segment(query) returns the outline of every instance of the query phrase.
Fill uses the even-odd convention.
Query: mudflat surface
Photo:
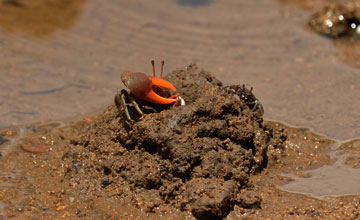
[[[71,125],[39,124],[31,126],[32,133],[27,136],[1,159],[0,197],[2,202],[1,219],[31,219],[68,218],[91,219],[97,218],[112,219],[210,219],[230,219],[296,218],[357,219],[359,215],[360,196],[335,197],[329,196],[322,200],[283,191],[278,188],[295,180],[287,175],[310,179],[307,170],[330,166],[338,160],[331,155],[332,147],[336,142],[311,133],[306,129],[290,128],[275,122],[263,122],[261,110],[240,98],[245,94],[249,96],[248,90],[240,90],[236,94],[210,74],[193,64],[183,69],[176,70],[166,77],[178,90],[188,105],[171,108],[157,113],[146,114],[136,121],[132,122],[127,121],[114,105],[107,107],[103,113],[91,116]],[[358,140],[343,145],[338,150],[344,152],[351,152],[353,156],[347,158],[344,166],[355,168],[359,163],[358,153],[360,149]],[[10,140],[17,136],[19,132],[15,128],[0,132],[3,137]]]
[[[264,103],[266,119],[282,121],[294,125],[313,128],[317,132],[342,140],[359,137],[359,99],[353,98],[359,96],[358,41],[332,41],[316,34],[305,30],[309,17],[326,1],[244,1],[230,0],[225,3],[221,1],[204,1],[194,5],[194,1],[183,1],[161,0],[150,4],[145,0],[126,2],[112,0],[101,2],[93,0],[83,1],[52,1],[51,5],[39,0],[31,1],[18,0],[19,5],[1,3],[0,8],[0,42],[2,50],[0,62],[0,115],[2,119],[0,126],[5,127],[13,124],[22,125],[43,120],[63,120],[100,110],[111,103],[113,94],[123,86],[118,75],[123,71],[127,70],[151,73],[150,59],[165,60],[167,71],[195,62],[204,67],[225,83],[241,84],[246,83],[248,87],[253,86],[258,97]],[[64,17],[59,21],[59,14]]]

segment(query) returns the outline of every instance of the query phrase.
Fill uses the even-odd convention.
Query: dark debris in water
[[[5,5],[17,7],[23,7],[23,5],[20,1],[16,0],[2,0],[3,4]]]
[[[351,0],[353,1],[343,1],[335,3],[329,3],[313,14],[309,21],[309,25],[312,30],[321,34],[332,38],[336,38],[344,36],[360,36],[360,5],[358,1]]]
[[[8,141],[8,139],[7,139],[1,135],[0,136],[0,145]]]
[[[214,1],[212,0],[175,0],[176,3],[182,6],[186,6],[197,7],[207,6],[211,4]]]

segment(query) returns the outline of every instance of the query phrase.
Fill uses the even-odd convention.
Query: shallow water
[[[286,185],[280,187],[280,189],[288,192],[297,193],[308,195],[315,198],[321,199],[325,199],[328,197],[334,197],[352,195],[358,195],[360,192],[360,188],[359,184],[360,178],[360,169],[349,168],[349,167],[337,163],[336,165],[327,166],[307,172],[310,177],[306,178],[302,177],[297,177],[293,175],[285,175],[290,178],[294,181]]]
[[[318,132],[337,139],[343,140],[360,136],[359,122],[360,90],[359,70],[341,60],[342,51],[329,40],[305,30],[304,26],[311,12],[274,1],[259,0],[255,2],[230,0],[225,3],[217,1],[194,1],[161,0],[150,4],[146,0],[126,1],[111,1],[101,2],[93,0],[80,1],[53,1],[53,5],[48,5],[41,1],[19,1],[21,6],[1,4],[0,9],[0,42],[2,50],[0,62],[0,107],[1,127],[24,124],[46,120],[64,120],[100,110],[112,103],[115,92],[123,88],[119,75],[124,70],[151,72],[150,59],[166,61],[165,71],[170,71],[194,61],[226,83],[243,83],[254,88],[254,92],[265,107],[265,118],[311,128]],[[58,19],[58,14],[67,14],[62,19]]]
[[[289,178],[290,182],[279,187],[280,189],[288,192],[305,194],[318,199],[330,199],[333,197],[356,195],[360,194],[360,169],[355,167],[349,166],[348,160],[355,154],[350,154],[340,150],[341,146],[351,145],[351,142],[347,143],[336,143],[332,146],[333,150],[331,154],[333,159],[336,159],[336,162],[332,164],[326,165],[316,169],[305,171],[301,177],[291,174],[281,174],[284,176]],[[352,141],[359,145],[360,139]],[[360,162],[358,158],[356,158],[356,163]]]

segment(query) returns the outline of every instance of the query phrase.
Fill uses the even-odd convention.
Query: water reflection
[[[301,26],[306,18],[296,15],[309,13],[279,6],[278,2],[265,0],[255,1],[238,0],[222,1],[196,1],[165,0],[155,1],[150,4],[147,0],[122,1],[74,0],[42,0],[9,0],[4,5],[4,0],[0,0],[0,41],[2,53],[0,53],[0,127],[21,125],[43,120],[67,120],[91,112],[102,111],[104,107],[113,103],[113,97],[123,86],[119,77],[122,71],[129,70],[150,73],[149,60],[154,59],[158,60],[165,59],[168,63],[166,72],[195,62],[227,84],[244,84],[254,87],[255,93],[265,108],[267,119],[279,120],[305,127],[311,127],[322,133],[341,139],[345,139],[359,136],[359,110],[360,100],[355,98],[359,96],[360,88],[356,70],[333,61],[334,50],[328,47],[329,42],[302,30]],[[51,35],[51,39],[40,41],[32,37],[28,37],[28,33],[43,36]],[[284,18],[283,11],[289,11],[290,18]],[[6,29],[16,31],[7,35]],[[48,18],[40,19],[47,13]]]
[[[325,166],[321,168],[307,172],[306,173],[307,178],[294,176],[295,175],[283,175],[292,179],[293,181],[283,186],[279,187],[280,189],[288,192],[297,193],[308,195],[312,197],[320,199],[324,199],[327,197],[335,197],[353,195],[358,195],[360,192],[360,185],[358,184],[360,181],[360,170],[358,169],[350,168],[339,163],[329,166]]]
[[[316,2],[317,1],[311,0],[278,0],[276,1],[284,5],[293,5],[302,9],[306,10],[313,9]],[[319,2],[318,0],[317,2]]]
[[[195,7],[206,6],[212,3],[213,0],[175,0],[177,3],[178,4],[182,6],[190,6]]]
[[[338,56],[342,62],[348,65],[356,68],[360,68],[360,37],[345,37],[347,38],[343,38],[335,39],[333,40],[335,47],[341,51]]]
[[[336,48],[342,51],[338,56],[341,62],[356,68],[360,68],[360,43],[359,36],[360,32],[359,21],[360,8],[355,1],[350,1],[345,4],[341,3],[337,4],[330,4],[325,1],[303,0],[277,0],[280,4],[297,7],[302,9],[311,11],[313,14],[309,20],[309,25],[304,26],[307,30],[317,32],[326,36],[332,39]]]
[[[0,3],[0,26],[6,30],[12,32],[20,31],[39,37],[50,36],[56,29],[61,29],[65,30],[71,27],[78,16],[84,5],[85,0],[33,0],[29,1],[21,0],[2,0]]]
[[[334,197],[360,194],[360,168],[359,170],[360,159],[359,155],[360,149],[360,140],[358,139],[343,144],[332,154],[337,160],[334,164],[325,166],[305,172],[304,178],[289,174],[283,174],[283,176],[289,177],[292,181],[285,185],[279,187],[281,190],[308,195],[315,198],[324,199],[327,197]]]

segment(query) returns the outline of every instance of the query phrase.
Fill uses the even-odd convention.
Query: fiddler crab
[[[116,94],[115,99],[115,103],[120,113],[124,113],[127,120],[129,121],[133,121],[130,115],[129,111],[128,106],[134,107],[136,111],[140,116],[144,114],[142,109],[139,107],[138,102],[144,103],[146,105],[150,108],[155,109],[164,108],[172,106],[181,106],[185,105],[184,99],[179,96],[175,87],[169,82],[163,79],[162,77],[164,65],[164,61],[161,61],[161,67],[160,78],[157,78],[155,72],[155,64],[153,59],[151,62],[153,69],[153,76],[149,76],[143,73],[139,72],[134,72],[126,71],[121,74],[121,79],[124,84],[129,90],[122,89],[120,93]]]
[[[225,87],[226,90],[231,93],[236,95],[242,100],[250,107],[252,111],[256,111],[258,108],[263,116],[264,113],[264,109],[262,105],[259,100],[255,97],[253,93],[252,94],[253,87],[250,88],[250,90],[246,88],[244,84],[242,86],[238,85],[233,85]]]

